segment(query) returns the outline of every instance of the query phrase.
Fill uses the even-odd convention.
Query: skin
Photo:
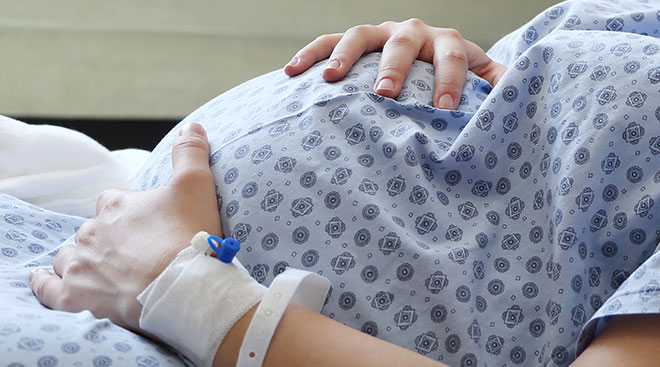
[[[167,187],[141,192],[113,190],[104,192],[98,200],[96,217],[85,222],[76,236],[77,246],[64,246],[54,260],[55,275],[44,269],[35,269],[30,274],[31,287],[40,302],[49,308],[72,312],[89,310],[98,318],[108,318],[120,326],[147,335],[139,326],[139,317],[142,307],[136,299],[137,295],[165,269],[179,251],[189,246],[191,238],[201,229],[216,235],[221,233],[214,183],[209,164],[209,147],[205,133],[200,124],[185,125],[173,143],[173,176]],[[320,365],[393,364],[397,365],[438,366],[436,362],[410,351],[369,336],[305,308],[293,305],[287,309],[276,332],[265,361],[265,365],[301,365],[314,360]],[[247,327],[257,305],[234,324],[218,350],[214,364],[218,366],[234,365]],[[290,346],[296,344],[295,353],[291,353]],[[367,355],[362,348],[367,348]]]
[[[316,366],[320,367],[353,366],[416,366],[420,367],[445,365],[414,352],[386,342],[351,328],[303,307],[293,304],[288,307],[275,332],[264,361],[264,366]],[[253,309],[234,325],[218,350],[213,365],[217,367],[226,366],[235,366],[243,337],[252,317]]]
[[[135,298],[172,260],[180,250],[188,246],[193,235],[201,230],[220,235],[221,230],[213,180],[209,166],[209,147],[203,128],[197,124],[188,124],[181,130],[173,145],[172,155],[174,174],[168,186],[144,192],[106,191],[100,196],[97,208],[97,217],[86,222],[77,233],[77,246],[65,246],[56,256],[54,265],[55,275],[44,269],[35,269],[30,274],[31,288],[41,303],[53,309],[74,312],[88,309],[98,318],[106,317],[121,326],[146,335],[137,322],[142,308]],[[457,36],[454,32],[426,26],[417,19],[401,23],[384,23],[379,26],[356,27],[345,34],[322,36],[301,50],[285,70],[290,75],[301,73],[314,63],[328,56],[339,61],[339,67],[324,69],[325,80],[339,80],[361,54],[382,48],[384,52],[377,82],[390,77],[395,87],[391,90],[375,89],[379,94],[390,97],[397,95],[413,60],[417,57],[433,61],[436,68],[436,91],[438,99],[445,92],[452,94],[454,109],[467,68],[494,84],[505,71],[504,67],[492,61],[477,47]],[[306,308],[290,305],[276,329],[264,362],[266,366],[292,365],[347,366],[351,365],[424,366],[442,366],[438,362],[355,330]],[[660,315],[637,315],[615,317],[572,365],[579,366],[653,365],[657,363],[654,348],[660,344]],[[217,351],[214,361],[215,366],[235,365],[242,340],[256,306],[234,324]],[[454,70],[448,74],[438,70]],[[373,43],[367,36],[376,37]]]
[[[208,163],[209,157],[207,138],[201,125],[193,124],[183,128],[173,145],[172,157],[174,172],[168,186],[142,192],[111,190],[103,192],[98,199],[96,217],[85,222],[76,235],[77,246],[62,246],[55,259],[53,266],[55,275],[44,269],[35,269],[30,274],[32,289],[39,300],[49,308],[73,312],[90,309],[97,317],[107,317],[120,326],[136,331],[140,331],[138,323],[141,307],[136,298],[157,275],[161,273],[180,251],[189,246],[193,236],[201,230],[214,234],[221,234],[220,222],[213,179]]]
[[[618,316],[609,322],[605,328],[572,365],[573,367],[606,366],[649,366],[658,365],[658,345],[660,345],[660,338],[658,331],[660,324],[660,315],[632,315]]]
[[[392,99],[398,95],[415,59],[433,63],[435,70],[433,105],[438,108],[453,109],[457,108],[467,71],[470,70],[494,86],[506,71],[506,67],[490,59],[482,49],[475,44],[464,39],[456,29],[431,27],[418,19],[410,19],[403,22],[386,22],[379,25],[361,25],[349,29],[344,33],[322,35],[300,50],[284,68],[285,73],[290,76],[295,76],[305,71],[315,63],[328,58],[322,77],[329,82],[340,80],[348,73],[352,66],[363,54],[376,51],[383,51],[373,92]]]

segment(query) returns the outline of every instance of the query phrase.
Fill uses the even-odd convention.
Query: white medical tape
[[[139,321],[140,328],[159,338],[185,356],[198,366],[211,366],[217,350],[227,333],[235,323],[260,300],[266,292],[266,288],[253,279],[242,265],[235,257],[231,263],[224,263],[213,257],[207,256],[196,249],[207,252],[208,246],[200,246],[200,239],[205,242],[208,234],[199,233],[193,241],[194,245],[181,251],[174,260],[137,298],[143,306]]]

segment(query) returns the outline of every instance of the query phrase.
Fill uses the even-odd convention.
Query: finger
[[[174,141],[172,151],[173,175],[168,186],[174,187],[181,186],[189,190],[194,187],[198,191],[203,191],[209,189],[214,190],[213,179],[209,164],[209,146],[206,134],[204,129],[200,124],[194,123],[187,123],[178,133]]]
[[[466,40],[466,49],[468,58],[469,68],[470,70],[480,77],[488,81],[494,87],[507,69],[505,66],[492,60],[481,48],[472,42]]]
[[[389,36],[389,32],[386,27],[369,25],[361,25],[349,29],[339,41],[334,48],[322,73],[322,77],[328,81],[336,81],[341,79],[349,72],[353,65],[363,54],[381,49]]]
[[[63,281],[51,274],[48,270],[41,268],[36,268],[31,271],[29,277],[32,291],[43,305],[52,309],[59,309],[59,298],[61,294],[63,294]]]
[[[112,189],[109,189],[102,191],[97,200],[96,209],[96,213],[97,217],[102,211],[111,211],[115,210],[121,206],[125,192],[125,190]]]
[[[412,64],[419,54],[423,43],[423,35],[420,28],[411,26],[402,28],[399,32],[392,35],[386,42],[383,47],[383,52],[379,67],[378,76],[373,90],[378,94],[388,97],[393,98],[398,95],[409,72]]]
[[[59,249],[58,253],[55,258],[53,264],[53,269],[56,274],[61,278],[66,270],[67,265],[70,263],[75,253],[75,246],[71,245],[65,245]]]
[[[89,219],[83,223],[75,234],[74,241],[77,245],[90,246],[92,245],[94,240],[95,234],[95,229],[98,217],[96,218]]]
[[[298,75],[308,69],[317,62],[326,59],[331,53],[343,35],[342,33],[336,33],[319,36],[299,51],[295,55],[284,68],[284,71],[287,75],[292,76]]]
[[[456,109],[459,103],[462,90],[466,77],[469,65],[468,61],[468,57],[462,37],[454,30],[444,30],[438,37],[435,38],[433,43],[434,53],[433,60],[435,72],[434,83],[433,103],[435,107],[446,109]]]

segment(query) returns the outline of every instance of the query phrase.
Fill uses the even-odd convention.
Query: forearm
[[[264,366],[292,366],[303,365],[326,366],[382,365],[395,366],[443,366],[443,364],[408,350],[381,340],[351,328],[301,306],[291,304],[283,316],[273,336],[264,362]],[[214,366],[235,366],[245,330],[246,331],[258,304],[236,322],[223,341],[215,356]]]
[[[653,314],[645,315],[622,315],[616,317],[608,323],[604,329],[592,342],[572,365],[576,367],[599,366],[644,366],[657,365],[658,359],[658,345],[660,345],[660,336],[658,332],[660,325],[660,315]]]

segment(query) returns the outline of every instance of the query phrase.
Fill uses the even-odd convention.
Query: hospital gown
[[[321,313],[351,327],[453,366],[568,365],[613,315],[660,312],[660,255],[654,255],[659,235],[658,211],[660,195],[660,40],[660,5],[645,1],[564,2],[549,9],[498,42],[488,55],[510,68],[494,88],[469,72],[457,111],[431,108],[434,67],[416,60],[400,95],[393,100],[372,94],[380,54],[364,55],[341,82],[327,84],[319,77],[323,63],[292,79],[277,70],[237,87],[205,104],[184,120],[203,123],[210,138],[212,167],[224,233],[243,243],[238,257],[257,281],[267,285],[288,266],[313,271],[329,278],[332,287]],[[0,317],[0,355],[9,362],[51,357],[60,361],[80,361],[103,357],[116,361],[175,363],[175,358],[108,322],[91,320],[88,313],[73,315],[41,309],[27,287],[25,267],[51,264],[55,246],[83,221],[43,211],[5,196],[2,201],[3,300],[15,299]],[[146,190],[167,184],[170,177],[172,132],[157,146],[132,188]]]

